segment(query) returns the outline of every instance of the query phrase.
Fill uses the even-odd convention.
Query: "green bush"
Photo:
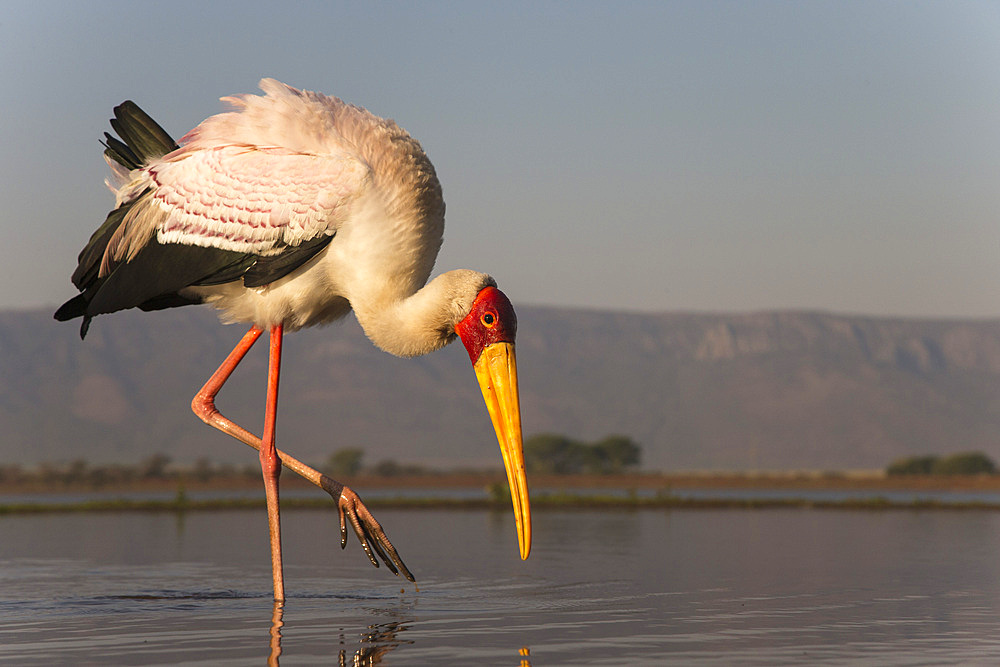
[[[889,476],[918,475],[927,475],[931,474],[935,465],[939,460],[937,456],[917,456],[898,459],[894,461],[888,466],[886,471]]]
[[[621,435],[611,435],[589,446],[588,472],[602,474],[610,474],[620,472],[626,469],[639,466],[641,454],[639,445],[629,438]]]
[[[996,465],[991,459],[981,452],[968,452],[949,456],[936,461],[933,468],[933,474],[942,475],[967,475],[994,474],[996,470]]]
[[[336,478],[355,476],[361,471],[364,454],[363,450],[359,448],[341,448],[332,453],[327,460],[326,467],[330,475]]]
[[[586,462],[587,454],[582,444],[564,436],[553,434],[539,434],[528,439],[524,444],[525,465],[528,472],[548,474],[572,474],[581,472]]]
[[[528,438],[524,443],[525,468],[530,473],[553,474],[614,474],[639,465],[641,457],[641,447],[628,437],[619,435],[608,436],[598,442],[590,444],[579,442],[562,435],[552,434],[540,434]]]
[[[980,452],[968,452],[942,457],[932,455],[901,458],[891,463],[886,470],[888,476],[918,475],[968,475],[993,474],[997,472],[996,464],[987,456]]]

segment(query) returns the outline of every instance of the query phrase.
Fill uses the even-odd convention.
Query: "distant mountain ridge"
[[[550,431],[590,440],[612,433],[625,433],[643,444],[644,466],[653,469],[826,469],[880,467],[902,455],[980,450],[1000,460],[1000,320],[903,319],[802,312],[642,314],[519,306],[518,357],[525,434]],[[191,307],[158,313],[123,313],[97,318],[85,342],[79,339],[76,325],[55,323],[47,309],[0,312],[0,455],[6,464],[85,459],[94,462],[137,461],[159,451],[178,461],[254,462],[253,451],[203,425],[189,410],[190,399],[243,333],[241,327],[220,325],[211,309]],[[307,461],[322,461],[338,447],[363,447],[368,464],[386,458],[437,466],[500,465],[498,449],[468,359],[460,345],[414,360],[399,360],[375,349],[350,317],[343,324],[291,334],[286,340],[278,428],[279,446]],[[266,370],[265,344],[259,345],[219,396],[218,407],[251,430],[260,430]]]

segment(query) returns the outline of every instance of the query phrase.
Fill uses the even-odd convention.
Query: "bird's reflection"
[[[382,657],[390,651],[403,644],[412,644],[413,641],[399,639],[398,634],[408,629],[408,625],[404,622],[392,622],[383,624],[370,625],[367,632],[362,633],[359,642],[361,646],[352,653],[350,648],[341,648],[339,652],[339,667],[345,667],[349,664],[353,667],[367,667],[381,664]],[[340,639],[342,647],[347,643],[345,636],[341,635]]]
[[[391,622],[382,624],[369,625],[366,632],[362,632],[357,641],[360,646],[356,649],[350,646],[351,642],[348,635],[341,633],[339,640],[338,664],[342,667],[349,665],[353,667],[367,667],[380,665],[385,654],[403,644],[412,644],[412,641],[399,639],[398,634],[409,628],[405,622]],[[276,667],[280,664],[281,646],[284,607],[284,603],[275,601],[273,608],[269,640],[269,655],[267,663],[270,667]]]
[[[350,635],[342,632],[339,637],[338,663],[339,667],[372,667],[382,664],[382,657],[401,645],[413,644],[414,641],[401,639],[399,635],[409,629],[408,621],[394,621],[385,623],[369,625],[356,640],[359,645],[356,649]],[[269,655],[267,663],[269,667],[277,667],[282,650],[281,646],[284,606],[284,602],[274,601],[269,640]],[[518,650],[520,658],[519,667],[531,667],[529,656],[531,651],[526,645]]]

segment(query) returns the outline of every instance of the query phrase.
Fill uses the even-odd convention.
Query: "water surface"
[[[229,665],[262,664],[503,665],[706,665],[847,664],[896,665],[991,664],[1000,657],[1000,513],[988,511],[862,511],[776,509],[748,510],[537,511],[531,558],[520,562],[510,512],[425,510],[379,511],[378,516],[418,580],[418,588],[368,564],[354,541],[341,553],[334,511],[298,510],[284,513],[287,603],[276,611],[272,599],[264,513],[253,510],[178,514],[133,512],[0,517],[0,663],[23,665]]]

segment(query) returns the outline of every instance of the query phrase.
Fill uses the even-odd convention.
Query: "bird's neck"
[[[376,347],[399,357],[412,357],[422,355],[440,348],[450,342],[453,332],[444,331],[434,325],[438,319],[435,314],[434,280],[427,285],[408,296],[398,297],[384,296],[380,299],[372,299],[364,306],[355,306],[354,310],[358,320],[366,334]]]
[[[456,337],[454,325],[469,313],[475,296],[481,287],[494,283],[487,274],[457,269],[438,276],[423,287],[408,294],[390,296],[392,290],[386,290],[381,298],[370,299],[354,307],[356,316],[366,334],[376,347],[397,356],[406,357],[420,356],[444,347]]]

